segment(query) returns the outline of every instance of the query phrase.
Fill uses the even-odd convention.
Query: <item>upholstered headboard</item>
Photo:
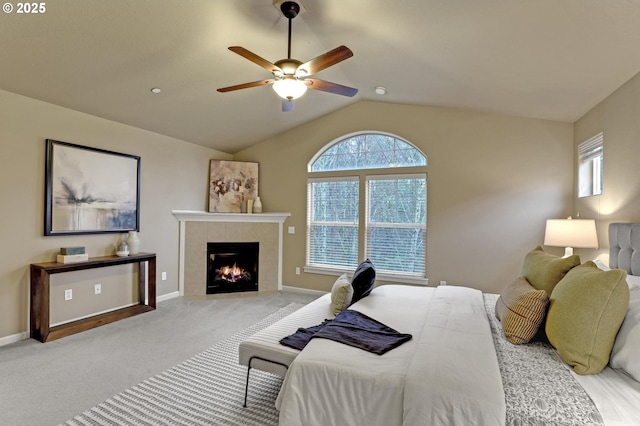
[[[630,275],[640,275],[640,223],[611,223],[609,226],[609,237],[610,251],[609,264],[610,268],[625,269]]]

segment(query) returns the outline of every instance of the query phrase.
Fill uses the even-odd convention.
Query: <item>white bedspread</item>
[[[377,287],[371,294],[351,307],[403,333],[411,333],[414,339],[381,356],[324,339],[313,339],[290,366],[276,402],[280,415],[280,426],[345,425],[403,425],[408,426],[431,425],[504,425],[506,411],[503,390],[493,342],[481,292],[470,288],[449,286],[433,288],[394,285]]]
[[[639,412],[640,402],[640,383],[621,371],[608,367],[599,374],[595,375],[577,375],[571,370],[572,374],[589,395],[594,402],[603,418],[604,422],[606,426],[627,426],[640,424]]]

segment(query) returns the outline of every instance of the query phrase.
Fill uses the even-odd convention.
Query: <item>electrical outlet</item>
[[[442,280],[440,282],[440,286],[445,286],[447,285],[446,281]]]
[[[72,298],[72,289],[66,289],[64,294],[65,296],[65,301],[71,300]]]
[[[167,279],[167,274],[166,272],[162,272],[161,275],[161,280],[163,280],[163,281]]]
[[[101,294],[101,284],[99,283],[94,285],[94,291],[96,295],[99,294]]]
[[[296,275],[300,275],[301,272],[300,267],[296,267],[295,269]]]

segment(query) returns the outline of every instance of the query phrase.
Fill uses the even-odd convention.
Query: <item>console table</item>
[[[146,312],[156,309],[156,255],[152,253],[140,253],[126,257],[110,256],[89,258],[88,261],[64,264],[55,262],[35,263],[30,265],[30,337],[45,342],[53,340]],[[52,327],[50,327],[50,275],[60,273],[105,267],[133,263],[138,263],[138,270],[139,304]],[[145,263],[148,264],[148,295],[145,289]]]

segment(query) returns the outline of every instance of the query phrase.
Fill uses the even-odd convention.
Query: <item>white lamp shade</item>
[[[546,228],[545,232],[544,245],[549,246],[564,247],[587,248],[598,248],[598,244],[595,221],[591,219],[549,219],[546,223]]]
[[[273,85],[273,89],[280,97],[284,99],[291,100],[296,99],[300,97],[306,92],[307,88],[306,84],[302,81],[298,80],[292,76],[286,76],[281,79],[276,81]]]

